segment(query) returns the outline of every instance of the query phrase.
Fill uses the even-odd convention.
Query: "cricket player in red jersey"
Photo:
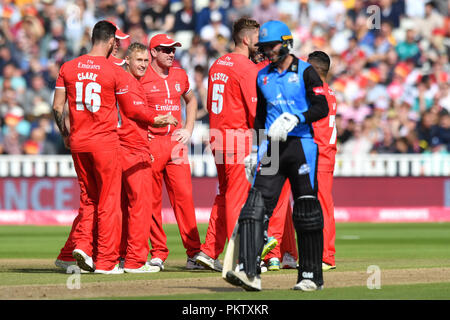
[[[145,73],[149,64],[149,52],[145,45],[138,43],[133,43],[128,48],[126,58],[126,71],[122,74],[129,86],[130,100],[119,102],[120,117],[118,133],[120,141],[122,172],[122,204],[123,220],[121,254],[125,258],[124,271],[130,273],[158,272],[159,268],[146,264],[149,251],[149,241],[152,214],[152,183],[147,183],[152,180],[151,156],[148,138],[148,126],[163,127],[170,125],[177,125],[178,121],[170,114],[157,116],[156,112],[148,107],[144,90],[139,80]],[[123,105],[125,101],[131,104]]]
[[[212,270],[221,271],[222,267],[217,259],[224,248],[226,240],[230,238],[237,221],[241,208],[247,197],[251,185],[247,179],[244,159],[251,153],[252,139],[252,130],[255,117],[257,100],[256,87],[257,66],[249,58],[258,51],[255,45],[258,41],[259,25],[256,21],[246,18],[241,18],[233,24],[233,39],[236,47],[233,52],[225,55],[216,60],[209,70],[207,107],[210,119],[210,141],[215,160],[219,183],[219,192],[216,196],[210,217],[205,243],[201,247],[201,251],[197,257],[197,262]]]
[[[120,29],[114,22],[110,21],[107,21],[114,25],[117,29],[115,35],[115,45],[113,50],[111,54],[108,58],[109,60],[119,66],[123,66],[125,63],[125,59],[118,58],[117,56],[119,52],[119,50],[121,46],[121,40],[125,40],[125,39],[129,38],[129,35],[124,33]]]
[[[316,70],[323,82],[323,88],[329,107],[329,112],[328,116],[318,121],[313,123],[314,135],[314,139],[319,148],[319,153],[317,174],[318,186],[318,197],[322,207],[324,222],[324,227],[323,231],[324,241],[323,262],[322,267],[324,271],[336,268],[335,261],[335,234],[334,204],[332,196],[333,175],[335,163],[337,133],[335,121],[337,106],[335,95],[333,91],[325,81],[330,67],[330,59],[328,55],[321,51],[315,51],[308,55],[308,61]]]
[[[330,59],[328,55],[321,51],[316,51],[309,54],[307,61],[314,67],[323,82],[323,91],[329,106],[329,111],[328,116],[318,121],[313,123],[314,135],[314,140],[317,144],[319,148],[318,167],[317,173],[318,187],[318,197],[323,211],[324,223],[323,235],[324,239],[323,257],[322,270],[327,271],[336,268],[335,261],[335,231],[334,204],[332,194],[333,175],[335,163],[335,157],[337,149],[336,144],[337,133],[336,129],[335,118],[337,110],[337,105],[335,95],[333,91],[325,81],[327,76],[330,64]],[[296,243],[291,240],[296,238],[293,230],[285,229],[282,242]],[[274,226],[274,228],[283,229],[279,226]]]
[[[72,254],[80,268],[98,273],[111,274],[124,273],[118,267],[119,249],[121,229],[120,193],[121,185],[121,173],[119,143],[117,131],[117,114],[116,101],[128,97],[128,86],[120,77],[116,77],[119,67],[107,60],[114,47],[116,27],[107,21],[100,21],[94,27],[92,34],[92,48],[89,53],[66,63],[61,67],[55,90],[53,109],[56,122],[63,136],[69,136],[69,143],[80,187],[80,206],[79,213],[73,224],[70,236],[75,246]],[[64,123],[63,111],[66,99],[69,103],[70,135]],[[97,251],[93,261],[94,246]],[[97,235],[93,235],[95,228]],[[93,238],[97,240],[94,245]]]
[[[61,250],[55,262],[56,266],[65,270],[70,266],[76,264],[76,260],[73,258],[72,253],[75,248],[75,245],[72,238],[72,232],[71,232],[64,246]],[[107,21],[116,26],[115,39],[114,46],[112,51],[108,58],[108,60],[114,63],[119,66],[121,66],[125,63],[125,59],[120,59],[115,57],[117,54],[120,47],[120,41],[129,37],[129,35],[125,34],[119,29],[117,27],[113,22]],[[80,191],[83,192],[85,191],[83,187]],[[85,197],[85,195],[80,195],[81,197]],[[77,218],[74,222],[78,222]]]
[[[190,139],[194,125],[197,107],[197,101],[194,94],[191,90],[186,72],[182,69],[173,66],[176,47],[181,47],[180,43],[176,42],[165,34],[157,34],[150,41],[151,63],[145,74],[140,80],[146,94],[148,106],[161,115],[172,114],[178,121],[178,126],[170,125],[164,128],[149,127],[149,131],[154,137],[149,144],[155,160],[152,164],[153,176],[153,194],[154,198],[153,211],[153,217],[150,238],[152,248],[150,264],[158,267],[163,270],[163,263],[167,258],[169,251],[166,244],[167,240],[162,224],[162,183],[164,179],[172,207],[177,221],[182,241],[188,257],[186,268],[191,269],[200,267],[195,262],[193,258],[200,250],[200,242],[195,213],[192,190],[191,174],[186,144]],[[181,97],[186,102],[186,118],[183,128],[181,119]]]

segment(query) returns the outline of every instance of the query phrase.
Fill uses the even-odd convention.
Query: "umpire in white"
[[[288,53],[293,43],[293,37],[288,27],[280,21],[269,21],[261,26],[258,45],[261,52],[272,62],[258,73],[257,82],[258,99],[255,126],[256,130],[264,129],[269,137],[259,147],[258,154],[262,156],[261,162],[246,160],[249,165],[257,168],[253,186],[239,217],[239,270],[232,270],[226,273],[226,281],[234,285],[240,286],[249,291],[261,291],[260,266],[260,255],[267,237],[268,222],[276,205],[285,181],[289,179],[294,199],[293,219],[298,241],[299,257],[298,279],[294,290],[313,291],[323,288],[322,262],[323,240],[323,218],[321,206],[317,198],[317,181],[316,176],[318,153],[318,148],[313,139],[312,123],[328,115],[328,105],[323,90],[323,84],[319,76],[311,65]],[[275,165],[277,170],[268,170]]]

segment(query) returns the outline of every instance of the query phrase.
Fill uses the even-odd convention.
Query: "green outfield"
[[[286,270],[262,274],[263,292],[246,292],[223,281],[219,273],[201,270],[188,272],[184,268],[186,257],[176,225],[166,225],[170,254],[163,272],[152,274],[97,275],[93,274],[82,274],[76,280],[70,275],[58,270],[53,263],[69,232],[69,227],[13,226],[0,226],[0,299],[121,299],[230,300],[257,300],[359,299],[369,300],[378,299],[450,299],[450,223],[406,223],[402,224],[338,223],[336,245],[337,251],[336,259],[337,269],[324,273],[325,289],[318,292],[304,293],[291,290],[296,280],[296,270]],[[207,225],[202,223],[199,227],[201,240],[205,235]],[[80,288],[70,288],[72,281],[78,281]]]

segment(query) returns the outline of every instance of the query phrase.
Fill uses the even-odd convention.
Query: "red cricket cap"
[[[112,24],[116,27],[115,38],[119,39],[121,40],[126,39],[130,36],[127,34],[126,34],[120,30],[120,29],[114,22],[107,20],[106,21]]]
[[[165,34],[158,34],[151,38],[150,43],[150,49],[160,46],[169,47],[175,46],[177,47],[181,47],[181,43],[174,40],[167,35]]]

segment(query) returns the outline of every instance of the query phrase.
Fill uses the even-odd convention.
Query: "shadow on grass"
[[[7,269],[2,272],[9,273],[50,273],[65,274],[67,273],[63,270],[54,269],[50,268],[17,268],[13,269]]]

